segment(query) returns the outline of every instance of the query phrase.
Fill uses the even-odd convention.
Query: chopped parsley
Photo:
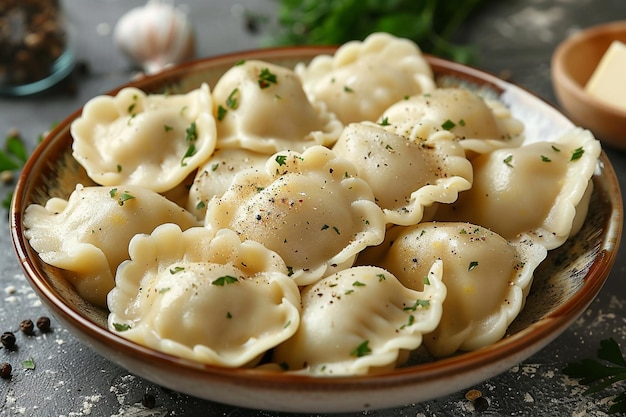
[[[389,126],[390,124],[388,120],[388,117],[384,117],[380,123],[378,124],[381,126]]]
[[[452,121],[449,119],[448,118],[441,126],[442,128],[446,130],[450,130],[456,126],[456,124]]]
[[[28,370],[34,370],[35,368],[35,363],[33,359],[31,358],[25,359],[27,360],[22,361],[22,365],[23,369]]]
[[[472,261],[469,263],[468,270],[468,271],[472,271],[474,269],[479,265],[478,261]]]
[[[170,274],[173,274],[171,275],[184,271],[185,269],[185,268],[180,266],[176,266],[173,268],[169,269]]]
[[[344,85],[344,91],[348,93],[353,93],[354,91],[355,90],[350,87],[346,85],[345,87]]]
[[[544,155],[541,155],[541,160],[544,162],[551,162],[551,159],[548,157]]]
[[[185,141],[189,144],[187,149],[185,153],[181,159],[181,166],[186,166],[185,158],[186,159],[196,154],[197,150],[195,144],[198,138],[198,134],[196,124],[195,122],[192,122],[186,130],[186,134]]]
[[[229,284],[233,284],[238,282],[238,278],[228,275],[224,275],[214,280],[211,284],[213,285],[220,286],[224,286]]]
[[[430,300],[423,300],[419,299],[415,301],[415,303],[411,306],[406,307],[402,310],[407,311],[416,311],[418,307],[421,307],[426,308],[430,306]]]
[[[261,89],[265,89],[269,87],[270,87],[271,84],[277,84],[277,78],[276,74],[272,73],[268,68],[264,68],[259,75],[258,80],[258,84]]]
[[[512,163],[513,157],[513,155],[508,155],[503,161],[507,166],[512,167],[513,167]]]
[[[349,355],[357,357],[362,357],[371,354],[372,352],[371,348],[369,346],[369,342],[368,340],[364,340],[364,341],[351,351]]]
[[[234,88],[229,95],[226,100],[226,106],[230,109],[236,109],[238,106],[238,97],[235,96],[237,96],[239,91],[238,88]]]
[[[574,161],[580,159],[583,155],[585,151],[584,150],[581,146],[573,151],[571,156],[570,161]]]
[[[282,166],[286,164],[287,156],[285,155],[279,155],[277,157],[276,155],[275,161],[279,164],[277,165]]]
[[[172,131],[173,129],[173,127],[169,125],[164,125],[164,130],[166,133]]]
[[[119,332],[123,332],[131,329],[131,326],[128,324],[113,323],[113,326],[115,330]]]
[[[359,287],[363,287],[367,285],[359,281],[356,281],[352,283],[352,286]]]

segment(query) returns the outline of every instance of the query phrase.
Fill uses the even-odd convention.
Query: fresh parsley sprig
[[[0,172],[5,173],[9,173],[10,176],[15,171],[21,169],[28,158],[29,154],[25,144],[18,131],[12,131],[6,136],[5,141],[4,148],[0,150]],[[2,208],[9,209],[12,198],[12,191],[8,191],[2,198]],[[10,182],[10,180],[5,181]]]
[[[590,395],[599,392],[612,386],[622,381],[626,380],[626,361],[622,353],[619,344],[612,338],[601,340],[596,359],[587,358],[580,361],[568,364],[563,370],[564,374],[572,378],[579,379],[580,383],[589,387],[583,394]],[[613,399],[613,402],[608,411],[609,414],[626,412],[626,390]]]

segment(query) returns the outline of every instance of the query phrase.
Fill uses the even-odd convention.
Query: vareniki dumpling
[[[44,206],[33,204],[27,207],[24,216],[25,234],[31,245],[46,263],[67,271],[66,276],[77,290],[80,296],[101,307],[106,306],[106,294],[114,287],[114,274],[119,264],[128,257],[128,245],[134,234],[151,232],[159,225],[165,223],[175,223],[184,229],[198,225],[198,221],[192,214],[151,190],[138,186],[108,187],[77,185],[67,200],[59,198],[50,198]]]
[[[473,174],[471,162],[465,157],[465,152],[453,135],[449,131],[435,129],[432,122],[425,121],[412,126],[410,131],[395,132],[388,127],[370,122],[352,123],[346,127],[333,149],[336,154],[352,162],[357,168],[358,176],[366,181],[372,189],[376,201],[385,213],[386,221],[391,224],[406,225],[416,224],[424,219],[424,209],[436,203],[450,203],[456,200],[459,193],[471,187]]]
[[[328,148],[314,145],[301,154],[296,152],[280,152],[269,158],[263,170],[248,169],[236,176],[231,186],[221,197],[212,199],[208,204],[206,216],[206,226],[216,230],[226,228],[233,230],[244,240],[255,240],[281,255],[292,272],[292,278],[300,285],[307,285],[331,273],[350,266],[359,252],[368,246],[380,244],[384,238],[385,224],[383,212],[376,204],[369,185],[363,180],[356,177],[356,168],[348,161],[338,157]]]
[[[467,223],[446,223],[426,222],[410,227],[396,226],[389,231],[384,243],[378,247],[366,250],[358,260],[358,264],[377,265],[387,269],[404,285],[418,291],[424,288],[423,280],[435,260],[441,260],[443,271],[442,279],[448,293],[443,304],[443,314],[437,329],[424,336],[424,344],[435,357],[449,356],[459,350],[470,351],[493,344],[504,336],[509,325],[522,309],[532,281],[534,270],[548,253],[545,248],[527,239],[516,242],[509,242],[497,234],[482,227]]]
[[[208,85],[204,83],[201,87],[186,94],[148,94],[134,87],[123,88],[115,97],[105,95],[94,98],[85,105],[81,116],[71,124],[71,133],[73,137],[73,156],[85,169],[90,178],[98,184],[107,186],[126,185],[137,185],[158,192],[164,192],[172,189],[180,183],[213,153],[217,141],[215,121],[212,115],[213,103]]]
[[[589,131],[575,128],[550,142],[535,142],[521,147],[501,149],[476,157],[472,161],[474,168],[474,182],[471,189],[461,194],[456,202],[440,207],[436,216],[437,220],[466,221],[486,227],[510,240],[516,239],[519,235],[527,234],[550,250],[562,245],[570,235],[576,232],[586,215],[592,188],[592,178],[601,149],[600,144]]]
[[[405,97],[430,91],[435,89],[434,77],[431,69],[418,46],[409,40],[398,38],[386,33],[375,33],[360,41],[352,41],[344,44],[332,55],[320,55],[314,58],[309,65],[297,64],[295,71],[302,78],[305,91],[313,99],[322,101],[328,105],[328,109],[335,114],[345,124],[364,121],[376,121],[386,108]]]
[[[121,265],[116,276],[116,286],[108,296],[109,318],[109,329],[128,339],[163,352],[209,364],[231,367],[254,366],[265,352],[292,336],[299,326],[300,308],[300,295],[296,284],[287,276],[287,268],[279,256],[255,242],[241,242],[234,232],[225,229],[215,233],[203,227],[196,227],[183,231],[172,223],[160,226],[150,235],[138,235],[131,241],[129,249],[130,259]]]
[[[393,125],[412,125],[421,121],[430,120],[440,129],[448,130],[460,140],[460,144],[463,148],[476,153],[484,153],[498,148],[519,146],[523,139],[524,126],[521,122],[513,117],[509,109],[497,99],[489,99],[481,97],[478,93],[465,88],[438,88],[428,92],[408,97],[395,103],[383,112],[378,121]]]
[[[438,324],[442,313],[442,303],[446,296],[446,290],[441,281],[442,268],[440,261],[435,261],[429,271],[421,276],[423,289],[419,291],[406,288],[389,272],[381,268],[364,266],[345,269],[303,289],[302,294],[302,315],[300,327],[293,337],[277,347],[272,360],[284,366],[290,371],[320,376],[361,375],[391,369],[402,362],[404,354],[419,347],[422,342],[422,334],[434,330]]]
[[[216,104],[215,115],[217,120],[218,148],[242,148],[261,153],[270,154],[287,149],[301,152],[308,147],[314,145],[330,145],[335,142],[341,131],[343,124],[331,113],[327,111],[325,103],[309,100],[304,91],[300,80],[291,69],[259,60],[247,60],[232,67],[218,80],[213,91]]]

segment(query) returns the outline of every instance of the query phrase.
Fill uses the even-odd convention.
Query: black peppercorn
[[[33,334],[34,327],[34,323],[29,319],[24,319],[20,324],[20,330],[25,334],[29,335]]]
[[[0,377],[4,379],[8,379],[11,377],[12,373],[12,367],[9,363],[5,362],[0,364]]]
[[[147,393],[143,395],[142,400],[142,404],[145,408],[152,409],[155,407],[156,400],[154,396],[154,395]]]
[[[15,335],[11,332],[4,332],[0,337],[0,341],[4,347],[8,348],[9,349],[13,349],[15,346],[16,340]]]
[[[50,331],[50,320],[47,316],[42,316],[37,319],[36,324],[37,327],[41,332],[45,333],[49,331]]]

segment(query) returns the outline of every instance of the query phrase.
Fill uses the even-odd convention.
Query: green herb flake
[[[559,152],[561,151],[560,148],[559,148],[554,145],[551,146],[551,147],[555,152]]]
[[[269,87],[270,87],[271,84],[277,84],[277,78],[276,74],[272,73],[268,68],[264,68],[259,75],[258,80],[258,84],[261,89],[265,89]]]
[[[466,124],[465,120],[464,119],[460,119],[458,123],[461,126],[465,126]]]
[[[423,300],[419,299],[415,301],[415,302],[412,306],[404,307],[403,311],[416,311],[419,307],[426,308],[430,306],[430,300]]]
[[[379,282],[381,282],[385,280],[386,280],[386,278],[385,274],[384,274],[380,273],[382,274],[377,274],[377,275]]]
[[[513,155],[508,155],[503,161],[507,166],[512,167],[513,167],[512,163],[513,157]]]
[[[125,202],[129,201],[130,200],[135,199],[135,197],[127,192],[123,192],[120,196],[118,200],[118,204],[121,206],[123,206]]]
[[[206,207],[206,203],[203,201],[199,201],[196,205],[196,210],[201,210],[205,208]]]
[[[574,161],[580,159],[583,155],[585,151],[584,150],[581,146],[573,151],[571,156],[570,161]]]
[[[179,273],[185,270],[185,268],[180,266],[175,266],[174,268],[170,268],[169,270],[170,274],[174,275],[175,274]]]
[[[171,290],[171,288],[169,287],[164,287],[166,288],[161,288],[158,292],[159,294],[163,294]]]
[[[222,121],[226,115],[228,111],[226,108],[221,105],[219,105],[217,111],[217,119],[218,121]]]
[[[22,361],[22,365],[23,369],[28,370],[34,370],[35,368],[35,363],[33,359],[31,358],[25,359],[27,360]]]
[[[348,93],[353,93],[354,91],[351,87],[347,86],[344,86],[344,91]]]
[[[212,285],[221,286],[223,286],[236,283],[238,282],[238,278],[229,275],[225,275],[223,276],[218,278],[211,282]]]
[[[356,281],[352,283],[352,286],[358,287],[362,287],[366,286],[366,284],[359,281]]]
[[[119,164],[117,164],[116,169],[119,174],[122,170],[122,166]]]
[[[226,313],[226,318],[229,319],[231,319],[233,317],[231,313],[229,312]]]
[[[285,155],[279,155],[277,157],[276,155],[275,161],[279,164],[277,165],[282,166],[286,164],[287,156]]]
[[[472,271],[473,270],[479,265],[478,261],[472,261],[469,263],[468,270],[468,271]]]
[[[326,230],[330,228],[330,226],[326,224],[325,224],[321,227],[322,232],[324,230]]]
[[[185,138],[186,142],[190,143],[195,142],[198,138],[198,134],[196,124],[194,120],[186,130],[186,136]]]
[[[371,348],[369,346],[369,340],[365,340],[361,343],[354,349],[350,352],[350,356],[361,357],[371,354],[372,352]]]
[[[115,198],[117,194],[117,188],[112,188],[109,192],[109,194],[111,198]]]
[[[229,95],[226,100],[226,104],[227,108],[235,110],[238,106],[238,98],[237,96],[239,92],[238,88],[234,88]]]
[[[384,117],[379,124],[381,126],[389,126],[390,124],[388,120],[388,117]]]
[[[172,131],[173,129],[173,127],[169,125],[164,125],[164,130],[166,133]]]
[[[424,276],[424,280],[423,278],[424,285],[429,285],[431,284],[429,279],[428,276]]]
[[[541,155],[541,160],[544,162],[551,162],[551,159],[548,157],[544,155]]]
[[[123,332],[131,329],[131,326],[128,324],[122,323],[124,324],[117,323],[113,323],[113,326],[115,330],[119,332]]]
[[[441,126],[442,128],[446,130],[450,130],[454,128],[456,125],[454,122],[449,119],[448,118]]]

